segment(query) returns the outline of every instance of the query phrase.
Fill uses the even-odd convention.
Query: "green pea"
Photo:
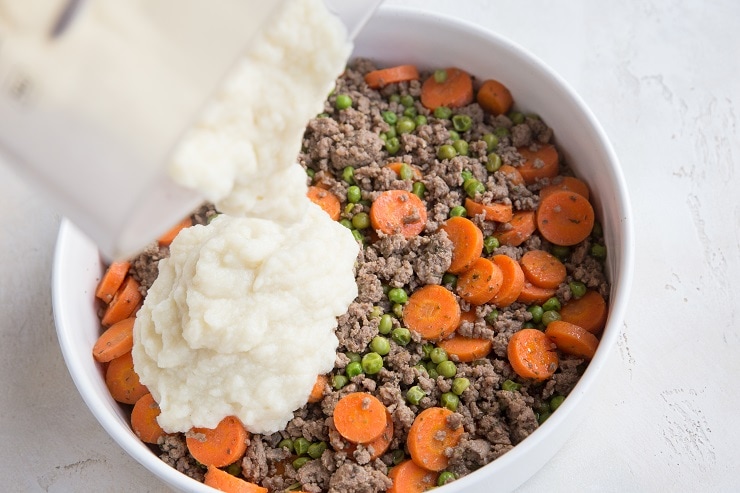
[[[310,443],[307,439],[303,437],[299,437],[293,441],[293,445],[296,455],[300,456],[305,454],[308,450]]]
[[[459,132],[464,132],[468,130],[472,127],[472,120],[470,116],[462,114],[457,114],[452,117],[453,128]]]
[[[482,140],[486,143],[487,147],[487,150],[492,151],[498,146],[499,140],[497,136],[492,133],[488,133],[484,135],[483,134]]]
[[[339,94],[336,98],[335,105],[336,109],[341,110],[347,109],[352,106],[353,102],[351,97],[345,94]]]
[[[392,331],[393,327],[393,317],[389,314],[383,314],[380,319],[378,327],[378,332],[385,335],[388,334]]]
[[[450,482],[455,480],[457,477],[454,473],[448,471],[444,471],[439,474],[437,482],[438,486],[442,486]]]
[[[559,312],[553,310],[549,310],[543,312],[541,323],[546,326],[550,324],[550,323],[554,321],[561,320],[561,316],[560,316]]]
[[[434,117],[440,119],[449,119],[452,115],[452,111],[450,108],[442,106],[438,106],[440,107],[435,108],[433,112]]]
[[[464,169],[466,170],[461,171],[461,177],[463,181],[464,182],[474,177],[472,172],[470,170]]]
[[[403,113],[404,116],[414,119],[417,115],[418,113],[415,107],[412,106],[405,109]]]
[[[348,364],[345,369],[345,372],[348,378],[352,378],[363,373],[363,367],[361,362],[353,361]]]
[[[430,354],[430,358],[433,363],[438,364],[449,359],[447,353],[443,348],[435,347]]]
[[[368,214],[364,212],[361,212],[354,215],[351,222],[353,227],[359,230],[367,229],[370,225],[370,220]]]
[[[458,132],[454,130],[450,130],[448,131],[449,135],[449,138],[453,143],[459,140],[460,140],[460,136]]]
[[[416,127],[419,127],[428,123],[427,117],[424,115],[417,115],[414,119],[414,121],[416,125]]]
[[[453,146],[459,155],[466,156],[468,156],[469,152],[469,145],[467,141],[461,139],[454,142],[453,141]]]
[[[422,363],[421,362],[417,364],[412,368],[416,368],[419,372],[420,374],[423,373],[428,374],[426,366]]]
[[[510,136],[510,131],[508,128],[504,127],[499,127],[494,130],[494,133],[499,139]]]
[[[543,307],[537,305],[533,305],[526,309],[532,316],[532,322],[535,324],[539,324],[542,320],[542,316],[544,312]]]
[[[567,246],[553,245],[551,249],[552,255],[563,261],[567,259],[570,254],[571,249]]]
[[[413,169],[406,163],[402,163],[402,164],[399,171],[399,175],[402,180],[409,180],[413,179],[413,174],[414,176]]]
[[[526,117],[535,120],[539,120],[541,119],[539,115],[535,113],[528,113],[527,112]]]
[[[508,118],[515,124],[520,124],[524,123],[525,119],[525,115],[522,113],[518,111],[512,111],[508,114]]]
[[[551,413],[550,411],[546,411],[541,413],[537,416],[538,424],[540,425],[542,424],[550,417]]]
[[[412,193],[416,195],[420,198],[424,198],[423,197],[426,192],[426,188],[423,182],[414,182],[412,186]]]
[[[406,399],[409,403],[414,405],[418,405],[425,396],[425,392],[418,386],[410,387],[406,393]]]
[[[496,152],[492,152],[487,155],[486,168],[489,172],[494,172],[500,169],[502,165],[502,161],[500,156]]]
[[[607,251],[605,246],[603,245],[598,244],[594,244],[591,246],[590,253],[592,257],[599,259],[605,259],[607,255]]]
[[[354,174],[354,168],[350,166],[348,166],[343,169],[342,174],[342,179],[347,183],[351,185],[355,183],[353,178]]]
[[[388,136],[387,137],[386,133],[381,133],[379,136],[381,140],[382,140],[384,144],[387,142]]]
[[[393,102],[398,103],[400,102],[400,95],[396,93],[393,94],[389,96],[389,102]]]
[[[239,477],[241,475],[242,469],[240,461],[237,461],[227,466],[224,470],[228,473],[233,476]]]
[[[457,372],[457,369],[453,361],[447,360],[438,364],[436,368],[438,374],[446,378],[451,378],[455,376]]]
[[[449,213],[449,217],[457,217],[455,216],[466,217],[467,215],[467,211],[464,206],[460,206],[459,205],[451,208]]]
[[[391,111],[383,111],[381,114],[384,121],[390,125],[395,125],[398,119],[397,114]]]
[[[386,151],[391,155],[395,155],[400,149],[400,140],[396,137],[392,137],[387,139],[385,146]]]
[[[489,236],[484,239],[484,248],[487,254],[491,254],[495,250],[500,247],[500,242],[495,236]]]
[[[315,176],[315,172],[313,169],[307,168],[306,171],[307,176],[310,178],[314,178]]]
[[[361,363],[364,373],[371,375],[376,374],[382,369],[383,365],[383,360],[381,355],[376,352],[370,352],[363,356]]]
[[[352,229],[352,224],[350,220],[346,219],[342,219],[338,222],[342,225],[349,229]]]
[[[391,338],[398,344],[402,346],[406,346],[411,340],[411,335],[410,330],[406,328],[401,327],[393,330],[391,334]]]
[[[358,242],[364,243],[364,238],[363,234],[359,231],[355,229],[352,229],[351,232],[355,240]]]
[[[457,150],[451,145],[446,144],[439,147],[437,151],[437,159],[442,160],[451,159],[457,156]]]
[[[550,310],[558,311],[561,309],[561,305],[559,299],[556,297],[552,297],[548,299],[542,304],[542,309],[545,311],[552,311]]]
[[[526,321],[522,326],[522,328],[527,329],[531,329],[536,328],[536,324],[535,323],[531,321]]]
[[[505,380],[502,384],[501,386],[503,390],[510,391],[516,391],[520,389],[521,385],[511,380]]]
[[[451,285],[453,288],[457,286],[456,285],[458,277],[456,275],[449,273],[445,273],[442,278],[442,284],[445,285]]]
[[[486,190],[485,185],[475,178],[472,178],[465,181],[463,187],[467,195],[473,200],[478,194],[483,194]]]
[[[394,450],[391,455],[392,457],[392,461],[393,465],[398,465],[404,461],[406,457],[404,451],[399,449],[400,450]]]
[[[573,296],[577,299],[582,297],[586,293],[587,289],[586,285],[582,282],[577,281],[573,281],[569,283],[569,287]]]
[[[603,232],[601,224],[599,222],[595,222],[592,228],[591,235],[594,237],[598,237],[596,238],[603,236]]]
[[[345,386],[346,386],[349,381],[348,377],[344,375],[339,374],[341,375],[334,375],[332,379],[332,385],[335,390],[339,390]]]
[[[398,134],[406,134],[410,133],[414,131],[416,126],[413,119],[405,116],[398,120],[395,127]]]
[[[390,127],[388,131],[385,132],[386,138],[389,139],[395,137],[397,137],[397,131],[396,133],[395,123],[394,125]]]
[[[413,106],[414,104],[414,99],[411,95],[407,94],[400,97],[400,102],[403,106],[407,108]]]
[[[307,451],[308,454],[311,458],[316,459],[320,457],[327,448],[327,444],[323,441],[319,441],[321,442],[312,443],[309,447]]]
[[[312,458],[303,456],[304,457],[299,457],[295,459],[292,463],[292,466],[297,470],[299,469],[309,461],[312,460],[310,459]]]
[[[555,412],[565,400],[565,397],[561,395],[556,395],[550,398],[549,405],[551,412]]]
[[[345,354],[351,362],[360,362],[361,360],[361,356],[359,353],[353,352],[346,352]]]
[[[430,343],[424,343],[422,346],[422,358],[426,360],[430,358],[431,353],[434,348],[434,345]]]
[[[388,293],[388,297],[391,302],[404,304],[408,301],[408,296],[406,292],[403,288],[392,288]]]
[[[434,71],[434,80],[439,84],[440,84],[444,83],[447,79],[447,74],[446,70],[443,69],[439,69]]]
[[[380,336],[375,336],[371,341],[369,346],[371,350],[378,354],[382,356],[387,355],[390,351],[390,344],[387,338]]]
[[[428,359],[424,364],[427,371],[427,373],[434,371],[436,374],[436,364],[432,361]]]
[[[437,373],[436,368],[428,368],[427,371],[429,378],[434,380],[435,379],[439,376],[438,371]]]
[[[394,315],[398,318],[402,318],[403,316],[403,307],[404,305],[400,303],[395,303],[392,308]]]
[[[466,389],[470,386],[470,382],[468,378],[458,377],[453,380],[451,388],[452,392],[459,396],[463,394]]]
[[[492,311],[487,314],[484,318],[484,319],[488,324],[493,325],[495,324],[498,318],[499,313],[498,310],[494,309]]]
[[[358,203],[361,199],[361,190],[357,185],[353,185],[348,188],[347,193],[347,200],[351,203]]]
[[[370,311],[368,315],[368,317],[372,319],[376,318],[380,318],[383,314],[383,309],[379,306],[375,305]]]
[[[345,206],[344,211],[345,214],[350,214],[353,210],[355,205],[354,203],[349,203]]]
[[[284,448],[288,449],[291,453],[294,451],[293,441],[291,439],[287,438],[282,440],[278,443],[278,448]]]
[[[441,405],[446,408],[452,411],[456,411],[459,404],[459,397],[452,392],[446,392],[441,395],[440,400]]]

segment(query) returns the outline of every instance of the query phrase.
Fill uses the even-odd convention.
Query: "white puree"
[[[336,317],[344,313],[357,294],[353,268],[359,248],[351,233],[306,198],[305,171],[295,162],[306,122],[322,110],[324,99],[344,67],[351,48],[342,24],[326,10],[322,0],[291,0],[254,44],[207,109],[203,120],[191,130],[173,162],[172,173],[180,183],[199,189],[225,213],[206,226],[196,226],[182,231],[171,245],[171,256],[159,263],[159,275],[137,315],[133,353],[136,371],[161,408],[159,423],[167,432],[186,431],[195,426],[214,428],[224,416],[237,415],[251,432],[268,433],[283,429],[296,410],[305,404],[317,376],[334,368],[336,346]]]

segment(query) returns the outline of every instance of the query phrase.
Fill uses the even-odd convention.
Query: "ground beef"
[[[377,493],[386,491],[392,485],[391,481],[383,471],[380,471],[367,466],[363,466],[351,462],[347,462],[338,468],[329,481],[329,493]]]

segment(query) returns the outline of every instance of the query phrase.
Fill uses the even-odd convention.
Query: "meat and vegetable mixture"
[[[157,406],[145,389],[131,384],[130,334],[135,308],[156,275],[156,261],[167,254],[167,237],[132,262],[111,265],[97,294],[105,303],[103,326],[109,326],[93,352],[98,361],[109,361],[106,380],[116,401],[132,405],[132,428],[169,464],[188,475],[229,492],[250,482],[256,491],[359,492],[415,492],[450,482],[495,460],[537,429],[566,398],[595,352],[606,318],[609,286],[603,270],[606,248],[590,202],[588,186],[573,175],[553,142],[553,131],[538,115],[517,111],[508,88],[495,80],[479,81],[455,67],[422,74],[412,65],[378,69],[370,60],[352,60],[326,102],[324,112],[308,123],[299,160],[307,174],[310,198],[350,230],[362,247],[356,266],[358,296],[338,322],[336,365],[331,373],[319,376],[310,398],[282,431],[268,435],[248,434],[239,420],[227,418],[214,430],[196,429],[184,434],[165,434],[156,424]],[[184,225],[207,222],[217,212],[207,206]]]

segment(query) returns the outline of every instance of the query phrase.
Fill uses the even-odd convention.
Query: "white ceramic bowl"
[[[489,465],[440,489],[440,493],[489,491],[493,483],[498,491],[508,491],[522,484],[547,462],[564,443],[578,424],[588,407],[586,402],[608,356],[614,350],[622,322],[632,278],[633,246],[630,211],[625,184],[616,156],[601,127],[579,97],[555,74],[527,52],[497,35],[466,23],[406,9],[381,8],[357,37],[355,55],[373,58],[382,64],[415,63],[423,67],[457,66],[481,78],[497,78],[511,89],[519,109],[536,112],[554,129],[556,141],[566,160],[590,186],[594,205],[604,230],[608,252],[607,271],[612,284],[609,318],[597,352],[582,378],[557,412],[542,426],[512,450]],[[66,220],[60,230],[55,257],[53,281],[53,300],[58,336],[69,371],[87,405],[105,429],[126,452],[173,489],[190,492],[214,491],[164,464],[131,431],[126,413],[108,394],[101,368],[91,358],[91,349],[99,334],[99,324],[93,307],[94,291],[103,270],[97,249]]]

